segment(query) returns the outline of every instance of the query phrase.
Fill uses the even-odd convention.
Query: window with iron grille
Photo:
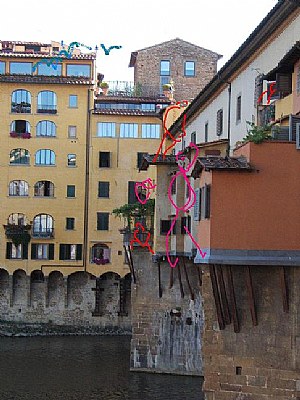
[[[110,182],[99,181],[98,184],[98,197],[101,198],[109,198],[109,196]]]
[[[109,213],[107,212],[97,212],[97,230],[108,230],[109,228]]]
[[[109,168],[111,165],[110,158],[111,160],[110,152],[99,152],[99,168]]]
[[[219,109],[217,112],[216,130],[216,132],[217,136],[221,136],[223,133],[223,109]]]

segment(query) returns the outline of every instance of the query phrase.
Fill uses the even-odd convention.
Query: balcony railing
[[[20,138],[27,139],[31,138],[31,136],[30,132],[23,132],[23,133],[12,131],[11,133],[10,131],[10,136],[14,138]]]
[[[44,230],[35,231],[34,229],[32,232],[32,237],[34,238],[45,239],[54,238],[54,228],[48,228]]]
[[[109,87],[108,96],[125,97],[131,97],[154,98],[161,98],[165,99],[166,98],[163,94],[161,89],[159,85],[144,85],[139,83],[135,84],[131,81],[107,81]]]
[[[55,105],[43,105],[41,106],[42,105],[38,106],[37,113],[41,113],[56,114],[57,112],[57,106]]]
[[[31,105],[29,104],[12,104],[11,108],[11,112],[14,113],[31,113]]]

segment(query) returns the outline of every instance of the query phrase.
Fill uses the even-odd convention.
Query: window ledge
[[[56,197],[52,196],[40,196],[36,195],[32,197],[42,199],[44,198],[49,199],[56,199]]]
[[[8,198],[30,198],[30,196],[28,195],[7,195]]]
[[[42,164],[34,164],[35,167],[56,167],[56,165],[52,165]]]
[[[18,163],[20,164],[15,163],[17,164],[12,163],[12,165],[10,162],[9,166],[18,166],[25,167],[23,166],[30,167],[30,164],[24,164]]]
[[[69,199],[76,199],[76,197],[69,197],[67,196],[64,198]]]

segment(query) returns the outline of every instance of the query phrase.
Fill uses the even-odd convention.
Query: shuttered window
[[[31,244],[31,259],[38,259],[53,260],[54,258],[54,244],[33,244],[35,243]]]
[[[210,218],[210,203],[211,193],[211,189],[210,185],[205,185],[204,190],[204,218]]]
[[[101,198],[109,198],[109,195],[110,183],[105,181],[99,181],[98,184],[98,197]]]
[[[60,244],[59,257],[60,260],[81,260],[82,258],[82,244]]]
[[[223,109],[221,109],[217,111],[217,115],[216,128],[216,132],[217,136],[221,136],[223,133]]]
[[[6,259],[28,259],[28,245],[27,243],[23,243],[16,246],[11,242],[7,242],[6,247]]]
[[[194,221],[199,221],[201,218],[201,189],[199,188],[197,188],[195,189],[196,199],[194,207]]]
[[[111,167],[110,156],[110,152],[99,152],[99,168],[107,168]]]
[[[98,212],[97,215],[97,230],[108,230],[109,228],[109,213],[107,212]]]
[[[281,93],[284,96],[286,96],[292,93],[292,74],[288,74],[278,73],[276,75],[276,85],[277,91]]]

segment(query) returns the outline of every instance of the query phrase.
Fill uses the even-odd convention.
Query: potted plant
[[[23,139],[27,139],[31,138],[31,134],[29,132],[25,132],[21,134],[21,136]]]
[[[13,131],[11,133],[10,131],[10,136],[14,138],[18,137],[19,135],[17,132]]]
[[[106,82],[101,82],[100,84],[100,88],[101,88],[104,95],[107,95],[109,87],[108,83]]]

